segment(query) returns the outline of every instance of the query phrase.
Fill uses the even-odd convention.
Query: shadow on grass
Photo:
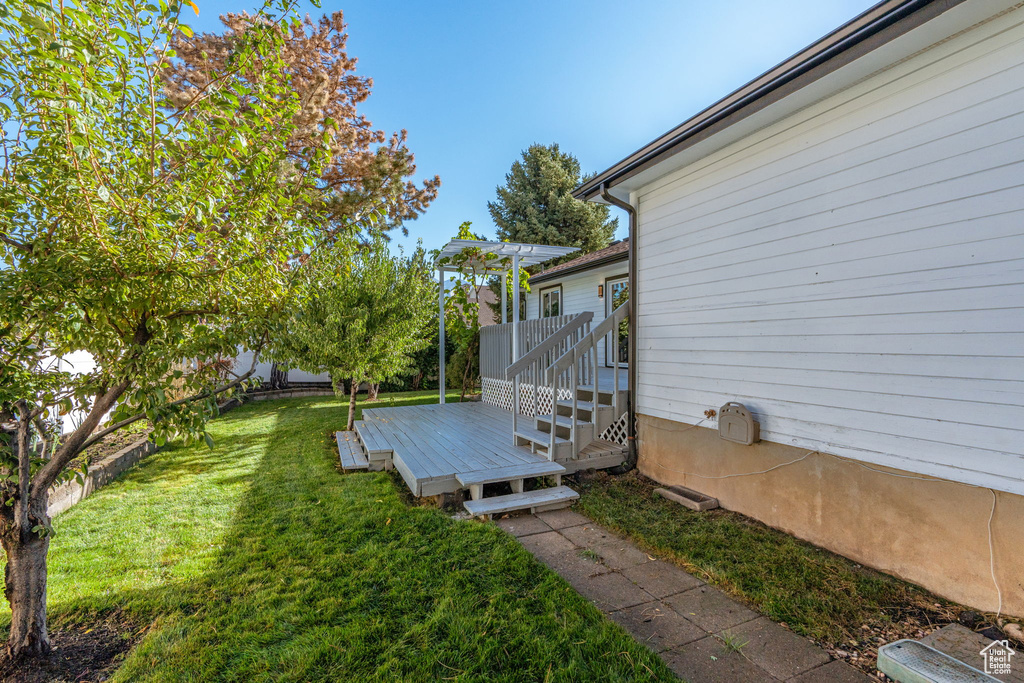
[[[672,680],[666,667],[493,525],[455,521],[434,509],[410,507],[387,473],[339,475],[329,434],[344,421],[346,405],[320,398],[245,405],[211,426],[218,444],[211,452],[201,445],[158,454],[124,479],[68,513],[61,525],[68,532],[53,555],[52,612],[57,622],[94,618],[116,609],[153,628],[115,676],[115,680],[499,680]]]

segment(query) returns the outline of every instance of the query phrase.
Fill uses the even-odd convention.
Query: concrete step
[[[468,512],[475,516],[486,516],[519,510],[524,510],[528,509],[535,512],[566,507],[579,498],[579,494],[566,486],[559,486],[551,488],[539,489],[532,491],[467,501],[463,504]]]
[[[934,681],[947,681],[961,683],[994,683],[997,679],[952,657],[916,640],[904,639],[882,646],[878,652],[878,669],[894,680],[912,683]]]
[[[365,470],[369,468],[369,463],[364,453],[362,445],[356,432],[352,431],[337,431],[335,435],[339,451],[342,469],[346,471],[355,470]]]

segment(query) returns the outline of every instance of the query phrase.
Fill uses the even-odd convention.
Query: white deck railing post
[[[444,280],[445,270],[442,266],[438,271],[439,273],[439,395],[439,404],[445,404],[445,318],[444,304],[445,298],[445,284]]]

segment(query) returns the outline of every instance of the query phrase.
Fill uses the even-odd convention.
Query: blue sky
[[[362,109],[376,127],[389,131],[407,128],[419,175],[443,179],[439,196],[422,218],[408,224],[410,237],[395,240],[410,246],[420,237],[428,249],[442,246],[465,220],[471,220],[475,231],[493,237],[495,232],[486,205],[521,151],[533,142],[556,143],[579,158],[585,172],[599,172],[874,4],[866,0],[735,0],[674,2],[589,0],[438,2],[359,0],[342,3],[324,0],[322,10],[307,6],[310,14],[343,10],[349,26],[349,54],[359,59],[357,72],[374,78],[373,93]],[[202,14],[188,22],[198,31],[218,30],[217,14],[246,9],[249,3],[197,0]],[[620,237],[625,235],[625,220],[620,220]]]

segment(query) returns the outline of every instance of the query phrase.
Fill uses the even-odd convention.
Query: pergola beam
[[[438,268],[439,334],[439,403],[445,404],[445,321],[444,317],[445,297],[445,274],[456,270],[442,265],[448,259],[460,255],[467,249],[477,250],[485,256],[476,263],[469,263],[477,272],[502,274],[502,324],[507,320],[507,278],[509,268],[513,270],[512,322],[512,361],[518,360],[519,356],[517,328],[520,321],[520,267],[539,264],[578,251],[576,247],[562,247],[547,245],[455,239],[442,248],[434,261]],[[506,261],[501,265],[497,264],[491,265],[494,261]]]

